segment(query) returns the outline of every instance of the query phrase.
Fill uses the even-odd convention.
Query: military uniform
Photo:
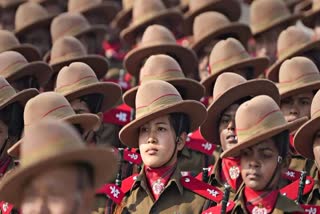
[[[148,187],[148,186],[145,174],[142,171],[137,178],[128,194],[124,199],[121,205],[117,207],[115,213],[171,213],[188,213],[192,214],[201,212],[205,199],[203,196],[198,195],[187,189],[181,184],[180,180],[182,177],[179,166],[174,172],[168,183],[163,191],[160,196],[158,200],[155,201]]]

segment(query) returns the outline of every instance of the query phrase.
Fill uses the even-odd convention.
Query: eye
[[[241,152],[241,156],[244,157],[248,157],[250,155],[250,151],[248,150],[244,150]]]
[[[302,105],[310,105],[310,100],[306,99],[301,101]]]
[[[166,131],[167,129],[164,127],[158,127],[158,130],[162,132]]]
[[[140,129],[140,133],[144,133],[148,131],[148,128],[146,127],[141,127]]]

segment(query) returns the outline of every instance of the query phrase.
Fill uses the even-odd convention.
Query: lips
[[[149,155],[155,155],[158,151],[158,150],[154,148],[150,148],[146,150],[146,153]]]
[[[227,142],[230,143],[237,143],[238,138],[236,137],[238,136],[233,133],[229,133],[226,138]]]
[[[258,173],[254,172],[249,172],[251,173],[246,173],[246,177],[251,180],[255,180],[259,178],[260,176]]]
[[[296,120],[299,118],[295,116],[288,116],[287,118],[287,122],[291,122]]]

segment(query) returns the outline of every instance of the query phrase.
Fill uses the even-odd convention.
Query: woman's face
[[[221,117],[219,125],[220,140],[221,146],[224,152],[225,151],[233,147],[237,144],[237,140],[235,122],[235,116],[236,112],[239,107],[239,104],[233,104],[224,111]]]
[[[182,150],[185,142],[185,138],[180,140],[177,144],[177,148],[175,152],[176,134],[170,122],[170,116],[166,115],[152,120],[140,127],[139,136],[139,147],[143,162],[147,167],[155,168],[163,166],[171,165],[176,162],[177,156],[177,152]],[[173,156],[172,160],[169,159]]]
[[[279,153],[274,141],[271,139],[267,139],[251,147],[245,149],[241,151],[240,157],[241,163],[241,174],[244,182],[246,186],[256,191],[261,191],[267,188],[271,189],[275,188],[278,182],[281,170],[277,169],[278,163],[278,159]],[[279,172],[273,179],[272,183],[268,187],[266,186],[271,180],[275,170],[278,170]]]

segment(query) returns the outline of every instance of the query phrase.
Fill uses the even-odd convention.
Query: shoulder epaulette
[[[280,189],[280,193],[288,198],[292,200],[296,200],[298,196],[299,188],[299,184],[300,180],[298,179],[297,179],[290,184]],[[312,177],[308,176],[307,175],[305,185],[303,193],[303,195],[305,195],[311,192],[313,188],[314,184],[314,180]]]
[[[120,188],[120,187],[115,184],[111,183],[107,184],[106,184],[97,191],[96,190],[96,194],[104,194],[110,198],[113,201],[117,204],[120,204],[125,195]]]
[[[300,179],[301,173],[301,172],[289,169],[284,173],[282,174],[282,178],[292,181],[294,181]]]
[[[10,214],[14,207],[14,206],[6,202],[2,201],[0,203],[0,209],[2,214]]]
[[[122,104],[114,108],[103,114],[103,119],[104,123],[108,123],[124,126],[129,123],[132,119],[132,108],[125,104]]]
[[[210,143],[205,140],[201,135],[200,131],[198,130],[194,132],[189,134],[187,139],[186,142],[186,147],[192,150],[200,152],[207,155],[212,155],[215,149],[216,149],[216,145]]]
[[[221,213],[222,206],[221,204],[217,204],[219,205],[210,208],[202,212],[202,214],[208,214]],[[228,213],[232,211],[235,205],[236,204],[232,201],[228,201],[227,207],[226,209],[226,213]]]
[[[125,194],[130,191],[134,184],[139,174],[133,174],[133,175],[128,177],[122,181],[121,188],[122,192]]]
[[[129,162],[137,165],[141,165],[142,164],[142,160],[141,156],[137,151],[132,149],[126,148],[124,151],[123,155],[123,159]]]
[[[223,192],[217,188],[199,180],[191,176],[185,176],[180,179],[181,184],[187,189],[193,192],[206,198],[219,204],[223,197]]]
[[[320,206],[314,205],[300,205],[303,209],[305,214],[320,214]]]

